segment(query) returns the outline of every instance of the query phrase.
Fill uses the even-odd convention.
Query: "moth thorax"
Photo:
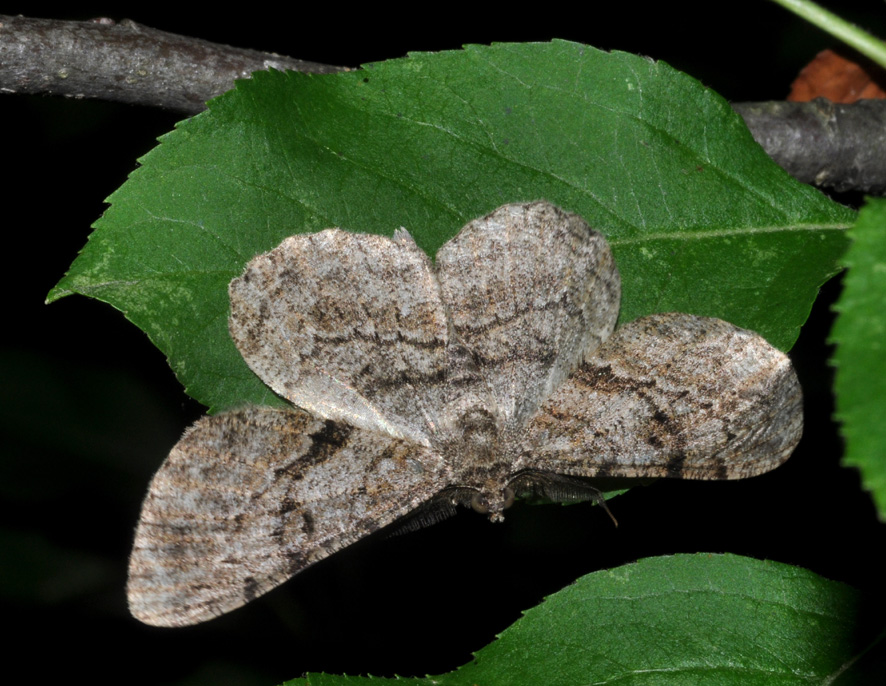
[[[472,406],[459,413],[455,421],[445,447],[447,458],[451,460],[456,472],[464,472],[468,475],[487,471],[499,453],[499,431],[497,419],[489,410],[481,406]]]

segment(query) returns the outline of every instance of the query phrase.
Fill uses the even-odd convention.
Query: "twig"
[[[38,19],[0,15],[0,92],[10,93],[51,94],[77,98],[91,98],[168,108],[191,114],[205,109],[205,101],[231,88],[235,79],[248,77],[252,72],[269,68],[321,73],[341,71],[345,68],[298,60],[274,54],[238,48],[160,31],[126,20],[98,19],[86,22]]]
[[[118,23],[105,18],[87,22],[35,19],[0,15],[0,92],[53,94],[81,98],[90,98],[168,108],[190,115],[205,109],[205,101],[231,88],[235,79],[248,77],[251,72],[271,68],[320,73],[338,72],[346,68],[302,61],[270,53],[247,50],[163,32],[125,20]],[[734,108],[742,115],[755,138],[778,164],[801,181],[842,190],[857,190],[877,194],[886,193],[886,101],[863,101],[854,105],[838,105],[822,100],[809,103],[735,103]]]
[[[875,36],[854,25],[810,0],[773,0],[773,1],[850,46],[882,67],[886,69],[886,43]]]
[[[877,195],[886,193],[886,100],[863,100],[853,104],[839,104],[820,98],[810,102],[781,102],[737,103],[732,106],[744,119],[755,139],[780,166],[800,181],[841,191],[856,190]]]

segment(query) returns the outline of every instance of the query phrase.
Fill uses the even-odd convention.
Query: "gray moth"
[[[527,490],[557,498],[576,477],[671,477],[693,479],[737,479],[771,470],[789,457],[802,433],[801,391],[789,359],[757,334],[716,319],[673,313],[651,315],[615,329],[620,300],[620,277],[607,241],[582,220],[545,202],[506,205],[470,223],[440,249],[433,264],[403,228],[391,238],[332,229],[288,238],[272,251],[255,257],[230,285],[230,334],[247,364],[273,390],[292,404],[290,409],[246,407],[201,419],[187,430],[154,477],[143,506],[130,561],[128,595],[132,615],[151,625],[180,626],[201,622],[241,606],[341,548],[423,508],[440,512],[464,504],[499,522],[516,495]]]

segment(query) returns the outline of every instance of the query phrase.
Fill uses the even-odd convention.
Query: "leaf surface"
[[[580,215],[610,239],[623,279],[621,322],[662,310],[716,316],[761,333],[779,348],[790,349],[821,284],[835,272],[853,213],[789,177],[767,157],[726,102],[693,79],[660,62],[562,41],[468,47],[460,51],[415,55],[332,76],[261,71],[210,103],[208,111],[177,125],[114,195],[83,251],[47,299],[78,292],[110,303],[146,332],[164,353],[189,394],[216,410],[249,403],[281,403],[244,364],[229,337],[227,285],[254,255],[272,249],[287,235],[336,226],[356,231],[390,234],[403,225],[431,256],[467,222],[505,203],[546,199]]]
[[[383,682],[451,686],[533,684],[567,685],[584,684],[749,685],[870,684],[883,677],[883,632],[859,620],[864,610],[861,595],[851,588],[792,566],[729,555],[697,554],[645,559],[616,569],[588,574],[527,612],[492,643],[476,653],[474,661],[448,674],[420,679],[379,679],[314,674],[287,683],[291,685],[340,686]]]
[[[871,199],[859,215],[857,223],[849,232],[851,243],[843,261],[847,268],[842,295],[835,307],[839,315],[832,332],[832,341],[838,344],[832,361],[837,370],[835,379],[836,415],[842,424],[841,432],[846,442],[844,465],[858,467],[865,488],[871,492],[881,520],[886,520],[886,391],[886,199]]]

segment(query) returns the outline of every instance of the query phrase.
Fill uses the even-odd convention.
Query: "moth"
[[[341,548],[422,508],[445,512],[463,504],[499,522],[517,494],[528,490],[556,498],[577,477],[670,477],[690,479],[737,479],[771,470],[789,457],[802,433],[801,391],[789,359],[757,334],[716,319],[673,313],[646,316],[614,330],[620,303],[620,277],[607,241],[578,217],[545,202],[506,205],[470,223],[440,249],[433,264],[403,228],[391,238],[332,229],[288,238],[272,251],[255,257],[230,285],[230,334],[248,366],[292,408],[246,407],[203,418],[188,429],[154,477],[142,509],[130,561],[128,591],[131,614],[150,625],[179,626],[201,622],[241,606]]]

